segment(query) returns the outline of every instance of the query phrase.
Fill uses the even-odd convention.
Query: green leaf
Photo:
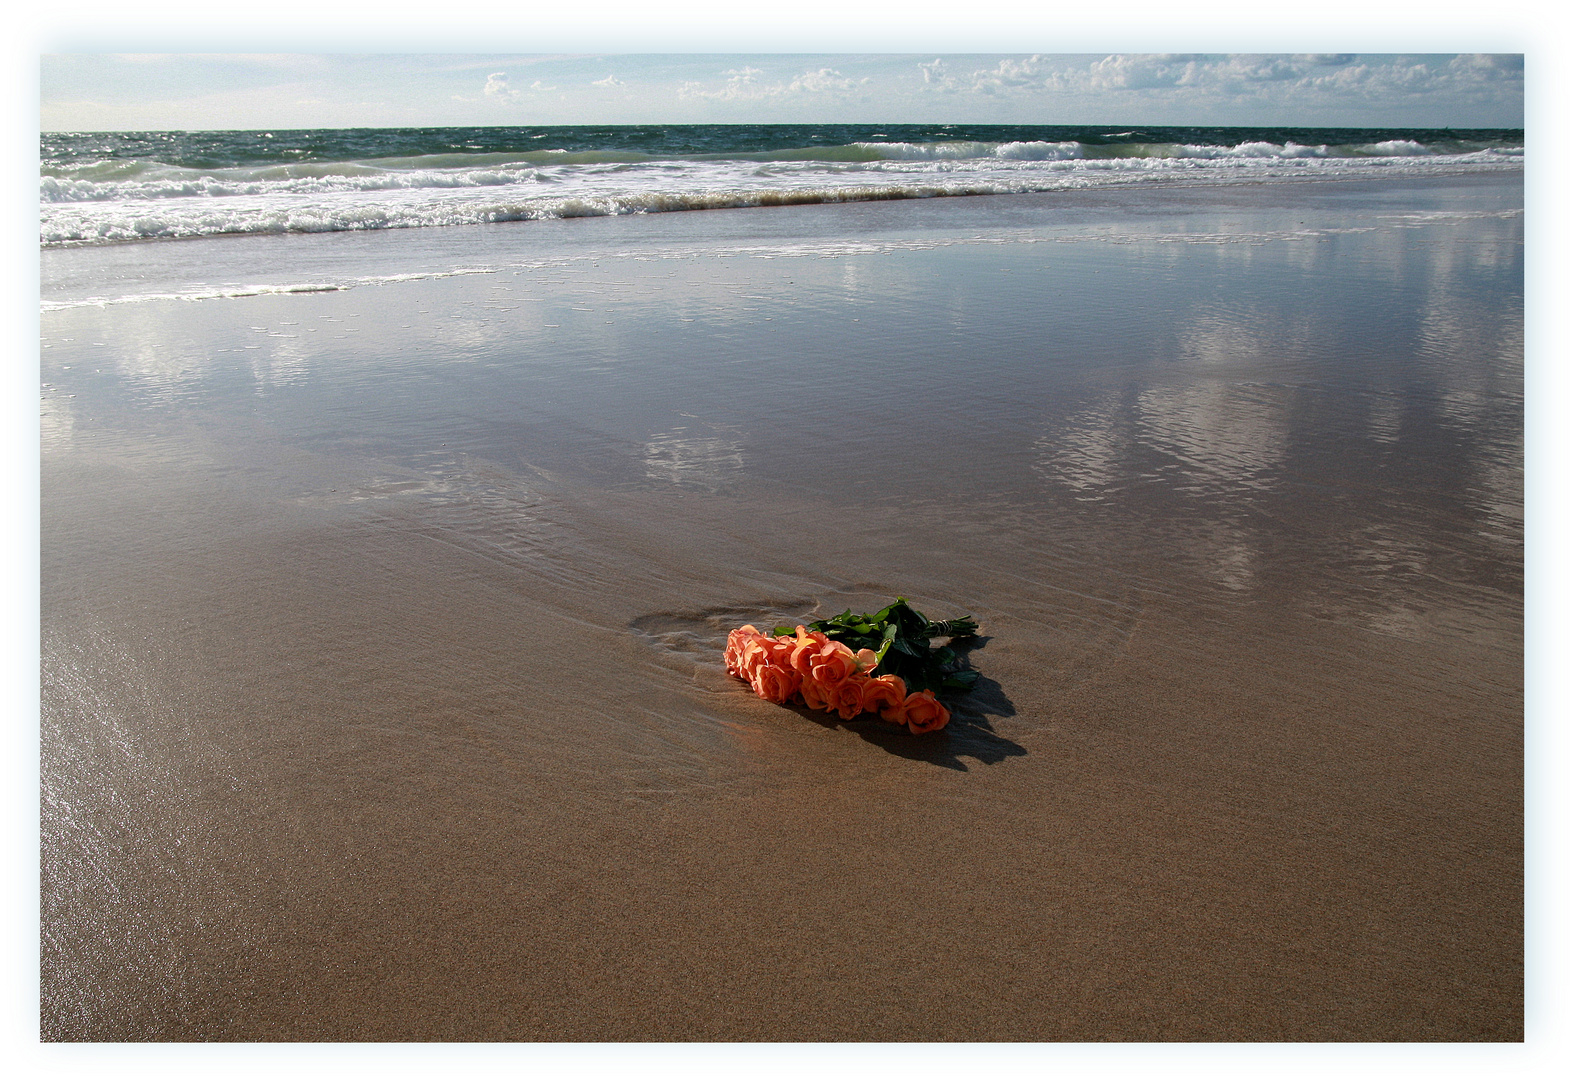
[[[974,634],[978,625],[970,615],[943,622],[934,622],[910,606],[905,598],[899,597],[879,612],[854,615],[849,609],[828,619],[807,622],[806,627],[855,650],[870,649],[877,655],[876,674],[897,674],[911,690],[968,689],[978,677],[976,672],[947,670],[962,662],[959,653],[949,645],[931,650],[929,643],[935,637],[957,638]],[[777,627],[775,634],[792,634],[795,628]]]

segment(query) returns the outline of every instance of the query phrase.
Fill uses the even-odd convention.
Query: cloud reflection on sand
[[[1097,501],[1106,497],[1107,490],[1125,475],[1124,459],[1128,441],[1118,427],[1119,398],[1111,394],[1095,406],[1058,422],[1035,442],[1035,469],[1048,480],[1071,489],[1079,500]]]
[[[1272,488],[1287,447],[1287,403],[1257,387],[1205,382],[1191,385],[1156,387],[1137,395],[1129,406],[1113,395],[1039,439],[1036,469],[1048,482],[1068,489],[1078,501],[1111,504],[1126,501],[1140,486],[1181,496],[1192,508],[1180,507],[1174,536],[1210,580],[1237,592],[1253,585],[1262,547],[1247,519],[1251,512],[1247,495]]]
[[[1244,489],[1263,489],[1271,484],[1274,471],[1284,459],[1288,428],[1287,406],[1271,389],[1239,384],[1202,383],[1178,387],[1157,387],[1141,394],[1136,405],[1135,441],[1173,461],[1179,474],[1177,489],[1198,496],[1211,496]]]
[[[42,449],[46,454],[53,451],[64,451],[72,448],[76,424],[74,413],[69,401],[63,400],[58,392],[54,392],[52,387],[46,386],[41,403],[40,426]]]
[[[1519,304],[1495,306],[1488,275],[1504,273],[1502,252],[1487,259],[1470,244],[1378,244],[1370,273],[1403,279],[1417,298],[1411,311],[1369,309],[1359,289],[1345,301],[1315,296],[1273,308],[1212,297],[1202,298],[1180,320],[1170,341],[1132,376],[1070,396],[1050,409],[1033,444],[1032,466],[1048,490],[1142,538],[1156,558],[1187,565],[1204,582],[1405,638],[1487,624],[1485,596],[1516,583],[1523,526],[1521,396],[1523,339]],[[1221,257],[1257,259],[1249,245]]]
[[[644,449],[645,475],[649,479],[684,487],[696,488],[713,494],[721,492],[743,472],[745,457],[740,443],[729,435],[693,433],[688,425],[681,425],[669,431],[653,435],[646,443]]]

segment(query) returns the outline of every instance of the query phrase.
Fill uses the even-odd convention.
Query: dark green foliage
[[[978,628],[977,622],[969,616],[939,622],[930,620],[900,597],[893,603],[877,613],[853,614],[850,609],[832,618],[806,624],[807,630],[818,631],[856,651],[868,648],[881,658],[874,675],[897,674],[910,692],[925,689],[940,691],[944,689],[968,690],[978,678],[978,672],[960,669],[961,658],[950,645],[930,648],[932,638],[956,639],[974,636]],[[794,627],[777,627],[773,632],[778,635],[794,633]]]

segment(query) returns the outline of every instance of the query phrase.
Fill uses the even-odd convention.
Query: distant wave
[[[975,142],[901,143],[861,143],[856,145],[875,159],[907,161],[930,160],[1003,159],[1036,161],[1053,160],[1071,160],[1086,156],[1084,145],[1076,141],[1060,142],[1022,141],[1001,143]]]

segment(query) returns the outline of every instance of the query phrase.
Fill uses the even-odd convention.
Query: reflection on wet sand
[[[724,490],[745,467],[745,459],[740,442],[724,435],[692,433],[690,425],[682,425],[671,430],[653,435],[645,445],[646,476],[650,479],[678,486],[691,486],[714,493]]]
[[[1309,300],[1293,313],[1271,305],[1205,302],[1178,327],[1170,350],[1129,384],[1069,398],[1070,410],[1048,413],[1034,442],[1034,469],[1049,489],[1146,537],[1153,558],[1189,562],[1202,578],[1238,592],[1258,586],[1325,617],[1355,620],[1379,632],[1409,636],[1498,621],[1482,588],[1489,580],[1515,587],[1522,531],[1521,342],[1518,299],[1483,290],[1479,277],[1509,273],[1501,219],[1492,218],[1496,240],[1406,248],[1380,242],[1393,283],[1419,298],[1411,314],[1399,308],[1379,326],[1364,320],[1365,312]]]

